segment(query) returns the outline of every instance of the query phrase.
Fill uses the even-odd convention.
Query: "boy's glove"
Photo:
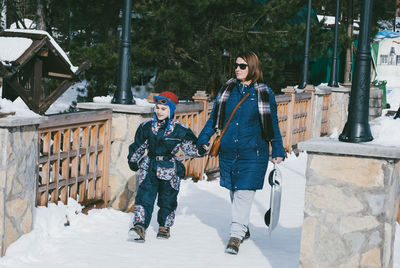
[[[140,168],[139,167],[137,163],[135,162],[128,161],[129,166],[131,170],[136,171]]]
[[[197,149],[198,153],[200,156],[204,156],[205,155],[207,151],[205,147],[205,145],[197,145]]]

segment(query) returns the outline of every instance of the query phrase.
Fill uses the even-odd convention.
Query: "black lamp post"
[[[357,143],[360,142],[365,142],[373,140],[368,121],[369,113],[370,80],[371,59],[370,50],[370,35],[373,0],[364,0],[361,11],[360,33],[358,47],[355,64],[353,81],[352,85],[350,98],[348,120],[346,123],[342,133],[339,137],[340,141]]]
[[[339,12],[340,0],[337,0],[336,3],[336,10],[335,25],[334,42],[333,55],[332,60],[331,73],[330,80],[328,84],[331,87],[339,87],[337,79],[337,53],[338,33],[338,28]]]
[[[309,46],[310,30],[311,10],[311,6],[312,0],[308,0],[307,16],[306,27],[306,34],[305,47],[304,54],[303,71],[303,75],[302,80],[298,88],[300,89],[304,89],[307,85],[308,83],[308,79],[309,59]]]
[[[122,35],[120,45],[120,51],[119,66],[117,86],[112,102],[118,104],[135,104],[132,93],[131,88],[131,68],[130,64],[131,44],[130,36],[131,30],[131,14],[132,4],[131,0],[124,0],[123,19],[122,31]]]

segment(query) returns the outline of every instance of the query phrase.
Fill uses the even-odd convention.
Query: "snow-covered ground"
[[[154,216],[151,224],[147,231],[146,241],[143,245],[127,241],[127,233],[132,217],[132,213],[124,213],[110,208],[91,210],[88,215],[80,214],[81,206],[71,199],[68,206],[62,205],[36,208],[34,212],[34,227],[33,231],[21,237],[8,248],[6,255],[0,259],[0,267],[64,267],[219,267],[290,267],[298,267],[301,235],[303,217],[306,153],[301,153],[299,157],[291,155],[280,166],[283,176],[283,190],[280,222],[270,238],[263,222],[263,217],[269,205],[269,185],[257,192],[250,217],[251,238],[243,243],[237,256],[225,254],[224,249],[229,238],[230,204],[228,191],[220,186],[218,181],[202,181],[195,183],[190,180],[183,181],[178,199],[178,207],[176,221],[171,231],[172,235],[169,240],[159,240],[155,238],[158,227]],[[393,135],[400,132],[400,121],[384,116],[370,122],[374,143],[391,146],[400,146],[400,135]],[[397,223],[395,245],[394,268],[400,268],[400,227]],[[393,88],[387,99],[392,106],[400,104],[400,88]],[[1,111],[15,109],[15,103],[0,99]],[[96,100],[109,102],[111,97],[104,97]],[[70,225],[64,226],[68,218]]]
[[[195,183],[190,180],[183,181],[178,199],[178,207],[175,224],[171,230],[171,238],[167,240],[156,240],[157,225],[155,214],[147,231],[145,244],[139,244],[127,241],[127,233],[133,214],[110,209],[91,210],[87,216],[79,212],[81,206],[71,199],[68,206],[59,206],[51,205],[47,208],[41,207],[35,209],[34,231],[23,236],[8,248],[6,256],[0,259],[0,267],[52,267],[56,265],[60,267],[264,267],[298,267],[304,201],[306,154],[302,153],[298,158],[292,155],[280,167],[284,175],[282,203],[282,211],[279,224],[270,237],[262,219],[269,206],[269,188],[266,184],[263,190],[257,192],[251,213],[251,238],[243,243],[237,256],[225,254],[224,249],[229,238],[230,210],[229,192],[220,186],[218,181],[202,181]],[[64,227],[67,214],[71,226]]]

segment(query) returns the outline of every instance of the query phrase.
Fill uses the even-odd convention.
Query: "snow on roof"
[[[36,27],[36,23],[33,21],[29,19],[25,18],[23,19],[25,26],[29,29],[35,29]],[[18,23],[13,23],[10,25],[10,29],[17,29],[22,28],[24,27],[20,21],[16,22]],[[18,24],[18,28],[17,26]]]
[[[17,60],[31,45],[33,42],[32,40],[28,38],[14,37],[0,37],[0,61],[5,63],[6,64],[9,62]]]
[[[50,35],[48,32],[40,30],[20,29],[7,29],[4,31],[9,32],[20,32],[24,33],[37,34],[46,35],[49,39],[51,43],[58,52],[65,60],[70,66],[70,70],[74,73],[78,70],[78,67],[73,65],[72,64],[67,55],[64,51],[58,44]],[[5,38],[9,38],[11,37],[7,37]]]

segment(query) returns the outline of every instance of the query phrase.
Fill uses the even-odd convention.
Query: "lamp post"
[[[122,35],[120,45],[119,69],[118,74],[117,88],[111,103],[120,104],[135,104],[132,93],[131,88],[131,68],[130,64],[131,44],[130,36],[131,30],[131,14],[132,4],[131,0],[124,0],[123,19],[122,31]]]
[[[308,82],[308,78],[309,60],[309,46],[310,30],[311,10],[311,6],[312,0],[308,0],[307,14],[306,29],[306,34],[305,47],[304,54],[303,71],[303,75],[302,80],[298,88],[303,89],[307,86]]]
[[[338,33],[338,28],[339,12],[340,0],[337,0],[336,3],[336,12],[335,23],[334,42],[333,55],[332,60],[331,73],[330,80],[328,84],[331,87],[339,87],[337,80],[337,53]]]
[[[355,64],[353,81],[351,91],[349,107],[348,120],[346,123],[342,133],[339,137],[339,141],[356,143],[361,142],[365,142],[373,140],[368,121],[369,113],[370,80],[371,59],[370,50],[370,35],[373,0],[364,0],[361,11],[360,33],[358,47]]]

